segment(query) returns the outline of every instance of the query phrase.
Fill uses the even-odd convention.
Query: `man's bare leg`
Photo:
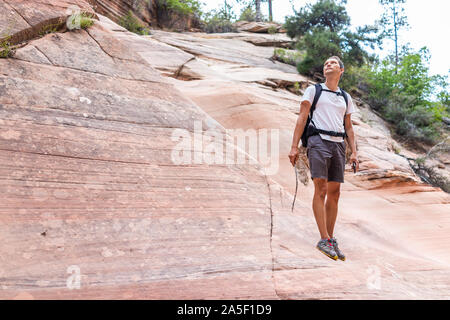
[[[326,179],[315,178],[313,179],[315,188],[314,190],[313,205],[313,209],[316,222],[320,233],[321,239],[326,239],[330,238],[327,229],[326,219],[325,202],[325,198],[327,194],[327,183]]]
[[[335,182],[327,182],[327,194],[325,206],[326,216],[326,226],[328,235],[332,238],[333,237],[335,224],[337,218],[338,204],[339,199],[340,195],[340,187],[341,183]]]

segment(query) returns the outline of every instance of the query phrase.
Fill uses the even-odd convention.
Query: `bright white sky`
[[[450,20],[449,16],[450,8],[450,1],[446,0],[407,0],[405,8],[408,21],[410,25],[410,29],[401,31],[400,36],[401,44],[409,42],[413,48],[417,50],[424,46],[429,48],[431,56],[430,70],[432,74],[439,74],[444,75],[450,73],[450,58],[448,52],[450,49],[448,43],[450,28]],[[348,0],[346,8],[351,18],[351,22],[353,26],[359,26],[369,24],[373,24],[375,20],[379,19],[383,11],[381,6],[378,0]],[[308,3],[312,3],[317,2],[314,0],[273,0],[273,12],[275,21],[283,23],[285,16],[293,15],[291,1],[295,6],[296,10]],[[223,4],[225,0],[202,0],[205,4],[204,11],[208,11],[217,8]],[[393,51],[393,41],[385,42],[384,51],[377,51],[382,57],[389,53],[389,51]],[[234,5],[235,13],[239,15],[241,6],[236,5],[236,1],[232,0],[227,0],[227,2]],[[267,3],[262,3],[262,10],[264,15],[268,17],[268,8]]]

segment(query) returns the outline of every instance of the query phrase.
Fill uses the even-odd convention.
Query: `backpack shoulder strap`
[[[349,102],[348,99],[348,94],[342,89],[340,89],[346,104],[347,109],[348,107]]]
[[[342,89],[340,89],[345,101],[346,105],[346,110],[347,112],[349,102],[348,100],[348,96],[346,92]],[[347,136],[347,134],[345,128],[345,116],[346,112],[344,115],[344,140]]]
[[[315,85],[315,94],[313,102],[311,107],[310,114],[311,120],[312,118],[312,116],[315,109],[318,101],[322,92],[322,87],[319,83]]]

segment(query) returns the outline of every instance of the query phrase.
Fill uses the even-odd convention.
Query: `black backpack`
[[[332,136],[339,136],[344,138],[347,137],[346,132],[342,133],[331,131],[322,130],[315,127],[315,125],[312,121],[313,114],[318,101],[321,95],[322,91],[331,92],[338,95],[338,96],[342,95],[345,101],[347,108],[348,106],[348,98],[347,93],[343,90],[337,92],[325,89],[322,88],[321,84],[315,84],[315,90],[316,90],[314,99],[306,123],[301,139],[303,147],[307,148],[307,142],[309,137],[320,133]],[[345,129],[345,117],[344,119],[344,131]],[[312,126],[310,125],[312,122]]]

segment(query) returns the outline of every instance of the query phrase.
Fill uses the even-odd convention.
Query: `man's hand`
[[[293,146],[291,149],[289,156],[290,161],[293,166],[295,166],[295,164],[299,156],[300,152],[298,147]]]
[[[355,152],[351,154],[350,159],[350,164],[351,164],[355,163],[356,165],[356,171],[360,170],[359,169],[359,162],[357,156],[357,152],[356,154]]]

